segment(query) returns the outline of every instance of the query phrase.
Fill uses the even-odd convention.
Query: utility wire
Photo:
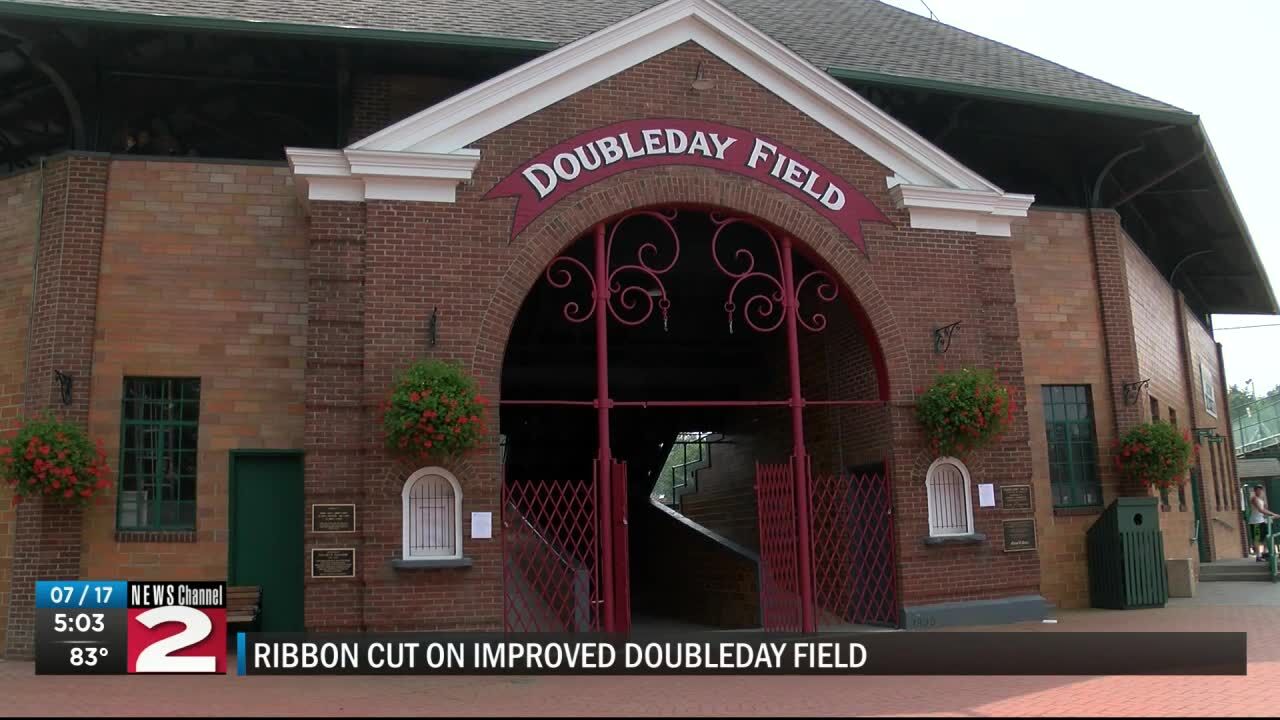
[[[1250,329],[1273,327],[1280,327],[1280,323],[1273,323],[1271,324],[1267,324],[1221,328],[1214,328],[1214,333],[1229,330]]]
[[[928,12],[931,19],[935,21],[941,21],[937,16],[932,10],[928,4],[925,0],[920,0],[922,5],[925,7]]]

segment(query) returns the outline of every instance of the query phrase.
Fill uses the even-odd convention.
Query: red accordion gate
[[[816,630],[835,630],[854,625],[882,625],[896,627],[899,621],[893,545],[892,506],[890,488],[882,471],[813,476],[809,507],[812,520],[811,549]],[[793,463],[756,465],[756,486],[760,543],[760,599],[762,625],[766,631],[801,632],[804,602],[797,560],[805,550],[799,542]]]
[[[612,488],[610,512],[600,513],[601,479],[597,464],[590,482],[558,481],[504,482],[502,492],[504,627],[507,632],[595,632],[607,629],[612,618],[614,631],[626,632],[630,622],[627,521],[626,516],[626,463],[613,461],[606,479]],[[604,602],[602,563],[609,562],[624,572],[615,573],[614,607]],[[614,535],[610,558],[602,556],[602,533]]]
[[[504,626],[507,632],[588,632],[601,630],[599,574],[600,565],[597,487],[595,476],[589,481],[538,481],[504,482],[502,494]]]
[[[814,476],[812,499],[814,574],[818,629],[836,629],[850,625],[882,625],[896,627],[899,623],[893,542],[891,489],[883,471]]]

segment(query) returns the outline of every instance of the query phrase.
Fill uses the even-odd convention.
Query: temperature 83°
[[[97,612],[90,613],[83,612],[79,613],[54,613],[53,628],[56,633],[78,633],[101,632],[105,631],[105,613]]]

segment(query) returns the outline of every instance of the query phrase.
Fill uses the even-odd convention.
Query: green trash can
[[[1168,583],[1157,499],[1152,497],[1117,498],[1087,532],[1087,549],[1091,605],[1096,608],[1121,609],[1154,608],[1166,606],[1168,596]]]

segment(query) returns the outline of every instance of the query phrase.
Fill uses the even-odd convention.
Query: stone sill
[[[392,567],[397,570],[420,570],[459,568],[468,568],[473,566],[472,558],[464,557],[462,558],[438,559],[422,559],[408,560],[398,559],[391,562]]]
[[[986,535],[981,533],[974,533],[972,534],[955,535],[932,537],[927,537],[923,543],[927,546],[975,545],[987,543]]]
[[[178,531],[117,530],[114,535],[115,541],[121,543],[195,543],[197,539],[195,530]]]

